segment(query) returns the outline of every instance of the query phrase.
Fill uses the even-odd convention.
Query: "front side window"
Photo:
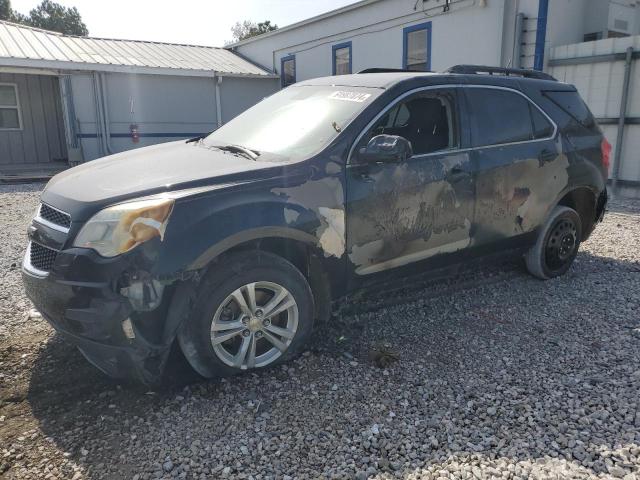
[[[392,106],[373,126],[363,137],[359,143],[357,151],[367,144],[369,140],[375,136],[384,134],[405,137],[411,144],[414,155],[427,154],[454,148],[458,145],[457,138],[455,114],[455,94],[452,90],[422,92],[412,95]]]
[[[343,75],[352,73],[351,51],[352,51],[351,41],[332,46],[333,64],[333,75]]]
[[[423,24],[408,27],[403,30],[403,68],[408,70],[421,71],[429,71],[431,67],[431,21]]]
[[[296,70],[295,57],[294,55],[282,58],[281,63],[281,84],[283,88],[295,83],[296,81]]]
[[[318,152],[338,136],[354,118],[375,100],[384,90],[375,88],[344,86],[315,86],[311,85],[295,86],[284,89],[260,102],[228,122],[204,139],[204,143],[211,146],[238,145],[260,153],[256,160],[270,161],[303,159]]]
[[[0,84],[0,130],[21,130],[20,108],[18,98],[17,86],[14,84]]]
[[[471,139],[473,147],[503,144],[524,141],[533,139],[532,122],[529,107],[530,102],[525,98],[517,93],[504,90],[483,88],[470,88],[465,90],[467,98],[471,120]]]

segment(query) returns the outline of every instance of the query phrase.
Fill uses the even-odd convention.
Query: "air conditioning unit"
[[[609,35],[612,36],[618,36],[633,35],[635,30],[635,21],[637,9],[638,8],[636,2],[628,2],[624,4],[612,1],[609,5],[608,30],[611,33],[615,32],[616,35]]]

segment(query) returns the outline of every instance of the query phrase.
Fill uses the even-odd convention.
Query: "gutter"
[[[24,68],[53,71],[57,74],[64,72],[74,71],[83,72],[112,72],[136,74],[166,75],[175,76],[202,77],[211,77],[213,70],[193,69],[183,69],[164,67],[155,67],[139,66],[119,65],[84,62],[76,62],[57,60],[0,57],[0,65],[4,68]],[[279,78],[279,76],[266,71],[263,73],[214,72],[219,76],[223,76],[249,78]]]

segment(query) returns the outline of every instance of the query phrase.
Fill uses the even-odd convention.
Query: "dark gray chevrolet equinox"
[[[149,384],[160,381],[171,345],[177,341],[191,366],[206,378],[280,364],[296,355],[307,341],[315,322],[329,318],[332,299],[411,271],[434,272],[497,253],[523,253],[528,272],[544,280],[566,273],[583,242],[604,214],[610,147],[576,89],[540,72],[459,65],[441,73],[365,71],[359,74],[314,79],[295,84],[269,97],[206,137],[158,145],[118,154],[73,168],[54,177],[42,192],[39,210],[28,230],[29,239],[22,271],[27,294],[41,314],[97,367],[113,377],[132,377]]]

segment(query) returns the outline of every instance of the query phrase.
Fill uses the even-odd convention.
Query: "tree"
[[[58,32],[71,35],[88,36],[88,29],[82,20],[79,11],[74,7],[68,8],[49,0],[44,0],[35,8],[31,10],[28,16],[15,11],[11,7],[10,0],[0,0],[0,20],[6,20],[21,24]]]
[[[10,1],[8,0],[0,0],[0,20],[4,20],[11,21],[13,12],[11,8]]]
[[[257,23],[247,20],[240,22],[236,22],[234,26],[231,29],[234,43],[245,39],[263,34],[272,31],[277,30],[278,26],[274,24],[272,25],[270,20],[266,20],[263,22]]]
[[[88,36],[88,30],[81,17],[76,7],[67,8],[50,0],[43,0],[42,3],[30,12],[30,24],[35,27],[59,32],[71,35]]]

